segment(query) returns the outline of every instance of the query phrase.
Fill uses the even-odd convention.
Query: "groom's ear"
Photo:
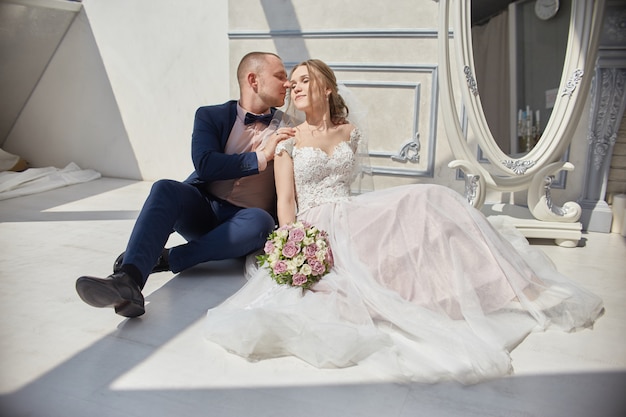
[[[256,73],[251,72],[247,74],[247,81],[249,86],[256,92],[258,87],[258,78]]]

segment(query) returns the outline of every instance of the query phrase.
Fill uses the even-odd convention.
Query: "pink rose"
[[[305,256],[308,258],[315,258],[318,248],[316,244],[312,244],[305,247]]]
[[[264,248],[264,252],[267,254],[274,252],[275,248],[275,247],[272,241],[266,241]]]
[[[298,245],[292,241],[288,241],[285,245],[282,250],[282,254],[286,257],[288,258],[292,258],[299,253],[300,249]]]
[[[304,239],[305,235],[304,229],[296,228],[289,231],[289,240],[292,241],[296,242],[300,242]]]
[[[325,265],[321,262],[316,259],[309,259],[308,262],[312,270],[312,274],[315,276],[321,275],[325,273],[326,269]]]
[[[307,276],[301,273],[297,273],[293,275],[292,284],[295,286],[300,286],[307,282]]]
[[[288,268],[286,262],[282,260],[279,260],[274,264],[273,269],[274,273],[278,275],[282,274],[286,272]]]

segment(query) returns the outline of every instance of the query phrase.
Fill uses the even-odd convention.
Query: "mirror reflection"
[[[476,79],[484,112],[492,135],[503,152],[515,158],[521,157],[536,145],[551,115],[561,79],[567,46],[572,0],[472,0],[472,42]]]

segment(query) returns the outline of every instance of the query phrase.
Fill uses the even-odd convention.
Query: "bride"
[[[510,351],[531,332],[552,328],[568,331],[591,326],[603,311],[602,301],[558,273],[547,257],[537,249],[533,249],[519,233],[500,224],[497,229],[477,210],[469,205],[458,193],[439,185],[408,185],[352,196],[349,188],[359,166],[355,154],[364,137],[360,129],[349,122],[349,110],[338,90],[335,74],[322,60],[308,60],[296,66],[291,73],[290,105],[305,114],[306,120],[296,127],[296,136],[281,143],[276,151],[275,170],[279,225],[305,221],[327,232],[334,257],[334,268],[309,290],[275,283],[266,269],[248,261],[248,283],[222,304],[207,312],[206,338],[251,361],[290,355],[296,356],[316,367],[345,367],[357,364],[399,379],[431,382],[453,379],[468,383],[512,373]]]

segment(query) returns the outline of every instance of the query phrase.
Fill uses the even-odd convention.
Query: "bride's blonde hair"
[[[295,66],[291,72],[291,77],[297,68],[302,66],[306,66],[308,71],[309,76],[310,88],[317,88],[320,97],[325,97],[327,94],[327,90],[331,90],[328,96],[328,101],[331,117],[331,121],[335,124],[346,124],[349,110],[344,100],[338,92],[337,80],[333,70],[325,63],[318,59],[310,59],[302,62]],[[319,106],[325,106],[322,101]]]

